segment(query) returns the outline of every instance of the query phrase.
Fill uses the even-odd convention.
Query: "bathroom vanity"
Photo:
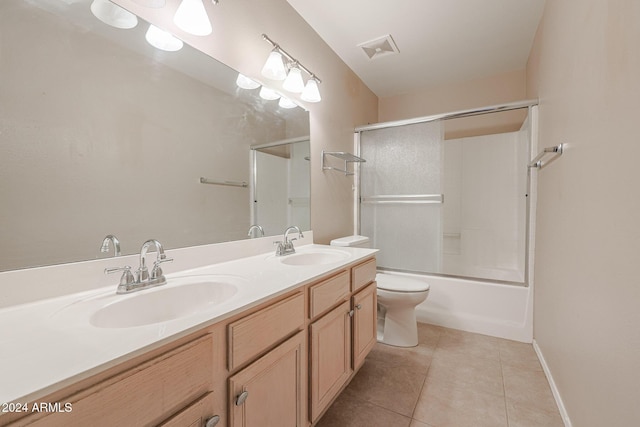
[[[157,425],[162,426],[309,426],[314,424],[351,379],[376,341],[375,251],[362,249],[335,250],[322,245],[306,245],[287,258],[264,254],[168,275],[168,289],[158,288],[142,291],[137,295],[113,296],[115,288],[105,296],[103,290],[26,305],[24,309],[48,312],[49,325],[40,325],[51,333],[75,342],[66,349],[56,349],[48,358],[46,346],[39,348],[25,344],[24,352],[42,351],[38,359],[47,366],[34,369],[60,369],[60,374],[40,384],[27,372],[29,387],[43,388],[16,392],[27,397],[13,396],[0,415],[0,425],[71,426]],[[218,305],[179,318],[153,323],[145,317],[147,294],[184,287],[195,293],[207,288],[201,283],[214,283],[225,278],[235,278],[236,292]],[[95,326],[95,313],[87,325],[63,324],[83,312],[79,307],[113,306],[121,303],[123,297],[134,301],[141,306],[131,318],[126,310],[113,312],[120,320]],[[19,308],[10,308],[8,313],[0,312],[0,321],[19,315]],[[117,301],[104,304],[105,298]]]

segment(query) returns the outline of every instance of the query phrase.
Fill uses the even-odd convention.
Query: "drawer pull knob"
[[[242,405],[246,400],[248,396],[248,391],[244,391],[238,395],[236,399],[235,405],[238,406]]]
[[[361,304],[357,304],[356,307],[359,311],[360,310],[362,309],[362,305]]]
[[[348,313],[349,317],[353,317],[354,315],[354,310],[350,310]]]
[[[217,425],[220,420],[220,416],[216,415],[214,415],[205,421],[205,423],[204,427],[213,427]]]

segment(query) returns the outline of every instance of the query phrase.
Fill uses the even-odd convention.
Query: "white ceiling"
[[[475,79],[524,68],[544,6],[543,0],[315,0],[287,0],[295,9],[340,57],[378,97],[388,97],[435,85]],[[358,45],[387,35],[391,35],[401,53],[382,56],[370,60]]]

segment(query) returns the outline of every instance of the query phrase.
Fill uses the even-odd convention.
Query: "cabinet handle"
[[[205,421],[204,427],[213,427],[217,425],[220,420],[220,416],[216,415],[214,415]]]
[[[238,406],[242,405],[246,400],[248,396],[248,391],[244,391],[238,395],[236,399],[235,405]]]
[[[348,313],[349,317],[353,317],[354,315],[354,310],[350,310]]]
[[[360,310],[362,309],[362,305],[361,304],[357,304],[356,307],[359,311]]]

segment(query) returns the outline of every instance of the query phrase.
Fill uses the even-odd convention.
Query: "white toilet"
[[[427,299],[429,291],[429,284],[420,279],[401,275],[382,273],[376,274],[378,306],[378,341],[390,345],[402,347],[410,347],[418,345],[417,321],[415,314],[415,307]],[[346,247],[357,247],[370,248],[369,238],[362,236],[355,235],[332,240],[330,245]]]

